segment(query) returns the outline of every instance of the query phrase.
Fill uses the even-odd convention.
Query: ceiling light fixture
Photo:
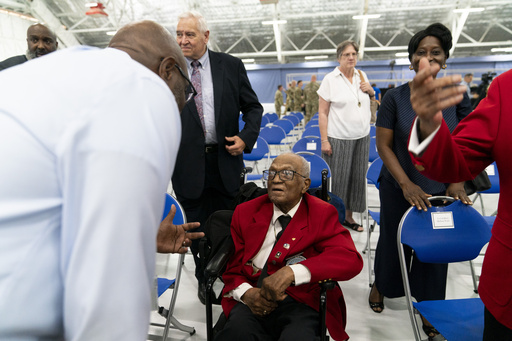
[[[262,21],[261,24],[264,25],[282,24],[286,24],[287,22],[287,20],[272,20],[268,21]]]
[[[242,59],[242,62],[245,63],[254,63],[255,61],[255,59],[251,58],[247,59]]]
[[[512,47],[508,47],[504,48],[493,48],[492,47],[491,52],[512,52]]]
[[[399,52],[395,53],[395,56],[398,57],[408,57],[409,55],[409,53],[407,52]]]
[[[481,12],[485,10],[485,8],[464,8],[462,9],[454,9],[453,12],[456,13],[463,13],[468,12],[466,13],[475,12]]]
[[[118,32],[116,31],[108,31],[107,30],[106,35],[113,36]]]
[[[363,15],[358,15],[352,16],[352,19],[356,20],[369,19],[373,19],[380,18],[381,16],[381,14],[367,14]]]
[[[94,6],[90,6],[90,8],[85,14],[92,17],[96,18],[101,17],[107,17],[108,15],[104,10],[105,6],[101,3],[97,2],[99,3],[91,3],[89,4]]]
[[[305,56],[304,59],[307,60],[323,59],[327,59],[329,57],[326,55],[320,55],[316,56]]]

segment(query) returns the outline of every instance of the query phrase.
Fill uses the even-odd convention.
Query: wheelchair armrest
[[[320,283],[319,284],[321,288],[322,292],[329,290],[332,290],[335,286],[337,282],[332,280],[325,280]]]
[[[206,278],[214,276],[215,277],[219,277],[221,273],[226,265],[229,259],[234,252],[234,246],[233,242],[231,238],[227,238],[222,244],[219,248],[217,252],[213,256],[208,263],[205,270],[205,274]]]

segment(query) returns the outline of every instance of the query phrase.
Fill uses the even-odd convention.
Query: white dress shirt
[[[354,68],[354,74],[351,82],[345,77],[337,66],[334,70],[325,76],[317,92],[325,101],[330,102],[328,118],[327,135],[333,138],[348,140],[352,140],[359,139],[368,135],[370,131],[370,124],[371,116],[369,95],[360,89],[361,82],[358,70]],[[368,81],[366,74],[361,71],[365,80]],[[358,103],[362,104],[359,107]]]
[[[273,215],[264,241],[259,251],[252,260],[254,271],[260,271],[264,267],[273,248],[278,234],[283,229],[278,219],[281,215],[288,215],[293,218],[299,207],[302,200],[302,198],[289,212],[285,214],[275,205],[273,205]],[[309,283],[311,279],[311,273],[303,264],[294,264],[289,266],[294,273],[294,281],[295,285],[299,285]],[[254,288],[247,282],[242,284],[225,296],[232,296],[236,301],[243,302],[241,298],[247,290]]]
[[[213,80],[211,70],[211,64],[209,58],[208,50],[207,49],[203,56],[198,60],[200,63],[199,71],[201,76],[202,100],[203,104],[203,111],[206,134],[205,139],[205,144],[216,144],[217,142],[215,119],[214,101]],[[195,60],[186,58],[189,75],[191,77],[193,70],[191,63]]]
[[[167,85],[155,74],[119,50],[77,47],[56,52],[0,72],[0,240],[0,340],[13,340],[146,340],[155,264],[156,234],[164,207],[164,194],[171,176],[181,137],[179,114],[175,100]]]

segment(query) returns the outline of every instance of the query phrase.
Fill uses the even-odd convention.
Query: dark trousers
[[[199,198],[191,199],[187,198],[180,193],[176,193],[178,200],[185,211],[188,222],[200,222],[201,226],[193,231],[204,232],[204,225],[209,216],[215,211],[220,210],[230,209],[234,199],[238,191],[230,193],[225,190],[220,174],[218,163],[218,153],[214,152],[205,154],[206,160],[205,186],[202,194]],[[199,240],[197,239],[192,241],[191,249],[196,266],[195,275],[200,283],[204,282],[204,273],[201,271],[199,254]]]
[[[392,298],[404,296],[403,286],[397,244],[397,232],[402,216],[412,206],[404,198],[402,190],[386,179],[381,179],[379,192],[381,205],[380,232],[375,258],[375,282],[378,289],[385,297]],[[412,257],[412,268],[410,265],[412,250],[406,246],[405,251],[407,266],[410,270],[409,277],[412,295],[418,302],[426,300],[441,300],[445,298],[447,272],[448,264],[433,264],[420,262],[416,257]]]
[[[484,319],[485,323],[483,341],[512,341],[512,329],[505,326],[495,319],[493,315],[485,307],[484,315]]]
[[[305,304],[296,301],[288,296],[284,301],[280,302],[276,309],[266,317],[259,317],[253,314],[249,307],[242,303],[238,303],[231,311],[225,327],[216,335],[215,341],[230,341],[234,340],[253,341],[311,341],[319,339],[319,317],[318,312]]]

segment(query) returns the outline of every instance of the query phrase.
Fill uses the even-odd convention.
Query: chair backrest
[[[303,116],[302,112],[292,112],[289,114],[296,116],[299,120],[299,122],[303,120],[304,118],[304,114]]]
[[[286,134],[290,133],[293,129],[294,128],[294,124],[290,121],[286,119],[280,119],[273,122],[272,125],[276,125],[282,127]]]
[[[434,204],[426,211],[411,207],[404,215],[400,223],[398,233],[398,241],[399,249],[401,243],[409,246],[414,250],[419,260],[426,263],[447,263],[471,260],[478,256],[483,246],[490,240],[491,232],[488,225],[482,216],[474,208],[450,197],[432,197],[428,199]],[[446,206],[434,206],[435,201],[440,205],[444,200],[453,201]]]
[[[279,117],[278,114],[274,113],[267,113],[263,115],[269,120],[269,123],[271,123],[275,121],[280,118]]]
[[[264,128],[261,130],[259,136],[263,138],[269,145],[276,144],[280,144],[282,140],[286,138],[286,132],[279,126],[273,125]]]
[[[376,138],[374,137],[370,137],[369,154],[369,162],[372,162],[379,157],[379,156],[376,145]]]
[[[379,184],[378,180],[381,170],[383,163],[382,159],[378,158],[377,157],[370,165],[366,173],[367,183],[375,185],[377,189],[379,188]]]
[[[263,159],[266,154],[267,156],[269,152],[269,148],[268,144],[265,139],[260,136],[258,136],[257,140],[251,152],[252,153],[243,153],[243,159],[249,161],[256,161],[261,160]]]
[[[281,118],[283,119],[291,121],[294,127],[298,125],[300,123],[300,119],[296,116],[291,114],[290,115],[286,115]]]
[[[315,125],[319,125],[318,119],[314,119],[314,118],[312,119],[306,124],[305,129],[309,128],[310,127]]]
[[[166,193],[165,205],[162,220],[167,216],[170,210],[172,205],[174,204],[176,208],[176,213],[173,219],[173,223],[174,225],[178,225],[185,224],[186,222],[186,216],[184,212],[184,210],[180,203],[173,196],[168,193]]]
[[[320,137],[320,133],[319,126],[317,125],[311,125],[313,126],[306,127],[303,133],[302,132],[302,136],[316,136]]]
[[[376,126],[373,124],[371,124],[370,127],[370,137],[376,137]]]
[[[267,116],[262,116],[262,118],[260,126],[261,128],[266,126],[269,122],[270,124],[270,122]]]
[[[307,136],[300,139],[293,145],[292,150],[295,153],[303,151],[312,152],[319,156],[321,156],[321,141],[319,137],[313,136]]]
[[[491,183],[491,188],[485,191],[480,192],[483,193],[500,193],[499,175],[497,167],[495,162],[494,162],[486,168],[486,171],[488,176]]]
[[[322,186],[322,170],[327,169],[328,173],[327,174],[327,178],[331,178],[331,171],[329,166],[324,159],[317,155],[310,152],[305,151],[301,152],[294,153],[303,157],[307,160],[310,165],[310,173],[311,183],[310,188],[318,188]]]
[[[245,124],[246,123],[242,120],[239,120],[239,131],[240,131],[244,128]]]

